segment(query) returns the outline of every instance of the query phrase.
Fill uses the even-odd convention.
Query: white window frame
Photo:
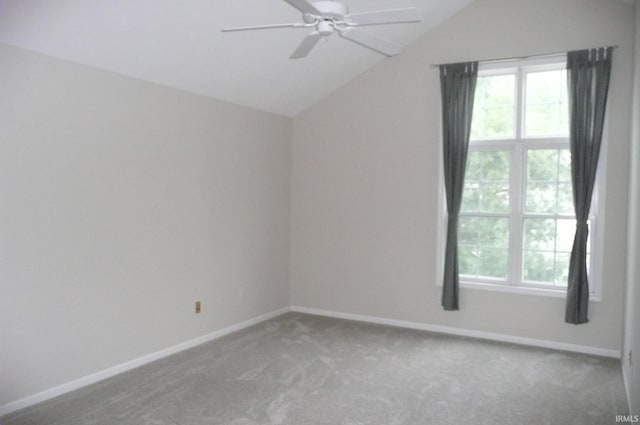
[[[516,72],[516,112],[514,120],[515,138],[503,138],[474,140],[470,142],[469,151],[484,150],[507,150],[511,152],[509,207],[510,224],[509,233],[509,262],[506,282],[500,279],[460,277],[460,288],[466,288],[520,294],[562,298],[566,297],[566,288],[558,287],[554,288],[529,282],[523,285],[522,278],[522,257],[523,219],[531,215],[524,212],[525,175],[523,168],[526,167],[524,153],[527,149],[556,148],[569,148],[568,136],[554,137],[524,137],[524,112],[525,102],[523,78],[526,72],[532,70],[559,69],[558,64],[562,64],[562,68],[566,67],[566,55],[557,55],[543,58],[503,61],[492,63],[479,63],[479,76],[507,74]],[[591,239],[589,272],[590,300],[600,302],[602,294],[602,262],[604,250],[604,236],[603,232],[605,196],[605,182],[607,158],[607,121],[605,117],[605,127],[591,209],[589,230]],[[439,206],[437,239],[438,245],[436,285],[442,286],[447,218],[443,171],[442,144],[439,143]],[[547,214],[535,217],[565,218],[575,219],[574,216]],[[517,219],[521,226],[515,225]],[[485,214],[492,217],[497,214]],[[476,216],[483,214],[472,214]]]

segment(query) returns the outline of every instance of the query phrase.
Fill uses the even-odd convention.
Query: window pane
[[[557,180],[558,168],[556,165],[558,161],[558,150],[540,150],[529,150],[527,154],[527,159],[528,165],[527,169],[528,175],[528,181],[533,182],[552,182]]]
[[[554,253],[538,251],[525,251],[524,256],[524,267],[523,274],[524,280],[537,283],[538,284],[546,284],[553,285],[555,277],[555,266]]]
[[[508,225],[508,218],[496,217],[461,216],[459,220],[458,237],[459,245],[468,245],[501,248],[507,248],[509,236]]]
[[[558,181],[571,183],[571,156],[570,151],[567,147],[567,149],[561,149],[559,152],[559,162],[558,164],[559,168],[558,177]]]
[[[484,217],[478,217],[474,219],[478,240],[478,245],[486,247],[507,248],[508,246],[508,238],[509,234],[508,229],[508,218]]]
[[[485,183],[481,189],[480,210],[488,212],[504,212],[508,211],[509,204],[508,191],[508,184],[494,183]]]
[[[570,253],[556,253],[555,278],[555,282],[554,282],[556,286],[565,287],[568,285],[568,280],[570,257]]]
[[[477,248],[473,246],[466,246],[460,245],[458,250],[459,260],[459,271],[460,275],[463,275],[476,277],[478,269],[478,257]]]
[[[471,134],[471,139],[504,138],[513,137],[515,134],[514,128],[515,116],[515,75],[482,76],[478,77],[474,101],[474,107]]]
[[[544,136],[565,136],[569,134],[568,117],[567,83],[566,70],[559,70],[536,72],[530,72],[526,74],[525,103],[525,136],[529,137]]]
[[[467,163],[461,212],[469,213],[487,212],[492,213],[507,213],[509,209],[509,183],[510,151],[470,151]]]
[[[471,245],[475,246],[479,237],[477,232],[478,228],[475,217],[460,217],[459,221],[458,234],[458,241],[459,245]]]
[[[529,183],[527,186],[526,201],[526,211],[532,213],[554,213],[556,209],[556,185],[552,183]]]
[[[480,183],[472,181],[465,178],[465,182],[463,194],[463,198],[461,206],[461,211],[466,212],[476,212],[480,211],[480,202],[481,198]]]
[[[523,279],[531,283],[566,287],[568,278],[569,262],[575,231],[575,220],[571,219],[535,218],[526,218],[524,222],[523,263]]]
[[[556,250],[562,252],[570,253],[572,249],[576,228],[575,220],[564,219],[566,220],[557,220],[557,235]]]
[[[572,190],[570,174],[570,155],[568,149],[529,149],[526,154],[527,165],[525,203],[525,213],[574,215]]]
[[[573,196],[572,187],[571,183],[558,183],[558,208],[557,212],[560,214],[574,215],[575,211],[573,201]]]
[[[507,268],[508,250],[506,249],[489,248],[483,247],[480,251],[480,256],[478,260],[478,275],[481,277],[485,277],[501,279],[505,279],[507,275]]]
[[[554,251],[556,243],[556,224],[554,219],[524,219],[524,249],[527,250]]]
[[[484,181],[503,182],[508,182],[509,178],[510,160],[508,151],[483,151],[482,154],[477,156],[482,167],[482,176]]]
[[[461,216],[459,224],[459,274],[476,277],[505,279],[507,275],[508,249],[509,234],[508,223],[508,218],[497,217]]]

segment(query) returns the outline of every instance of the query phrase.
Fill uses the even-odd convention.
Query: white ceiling
[[[222,27],[297,22],[301,21],[301,13],[282,0],[0,0],[0,42],[47,54],[79,63],[176,88],[283,115],[294,116],[386,57],[334,35],[325,42],[321,41],[307,58],[292,60],[288,57],[310,30],[302,28],[289,28],[231,33],[220,33]],[[412,41],[474,0],[344,0],[352,13],[370,10],[415,6],[424,9],[425,21],[418,24],[402,24],[367,27],[368,31],[403,44]]]

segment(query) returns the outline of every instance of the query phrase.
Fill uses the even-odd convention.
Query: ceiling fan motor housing
[[[343,4],[339,2],[333,1],[317,1],[312,3],[313,7],[322,13],[322,17],[340,20],[342,20],[344,16],[348,14],[348,8]]]
[[[333,23],[330,21],[325,21],[320,21],[317,25],[317,32],[324,36],[330,35],[334,30]]]

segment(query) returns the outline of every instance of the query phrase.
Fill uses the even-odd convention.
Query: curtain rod
[[[557,52],[553,52],[540,54],[521,56],[507,57],[490,59],[486,60],[479,60],[478,63],[485,63],[506,61],[513,60],[521,60],[533,58],[539,58],[558,55],[567,53],[567,51],[561,51]],[[447,64],[430,64],[429,68],[434,69],[438,68],[442,65],[449,65]],[[604,48],[611,47],[614,51],[619,45],[613,45],[611,46],[604,46]],[[583,49],[586,50],[593,50],[591,49]],[[600,49],[598,48],[592,48],[595,49]]]

